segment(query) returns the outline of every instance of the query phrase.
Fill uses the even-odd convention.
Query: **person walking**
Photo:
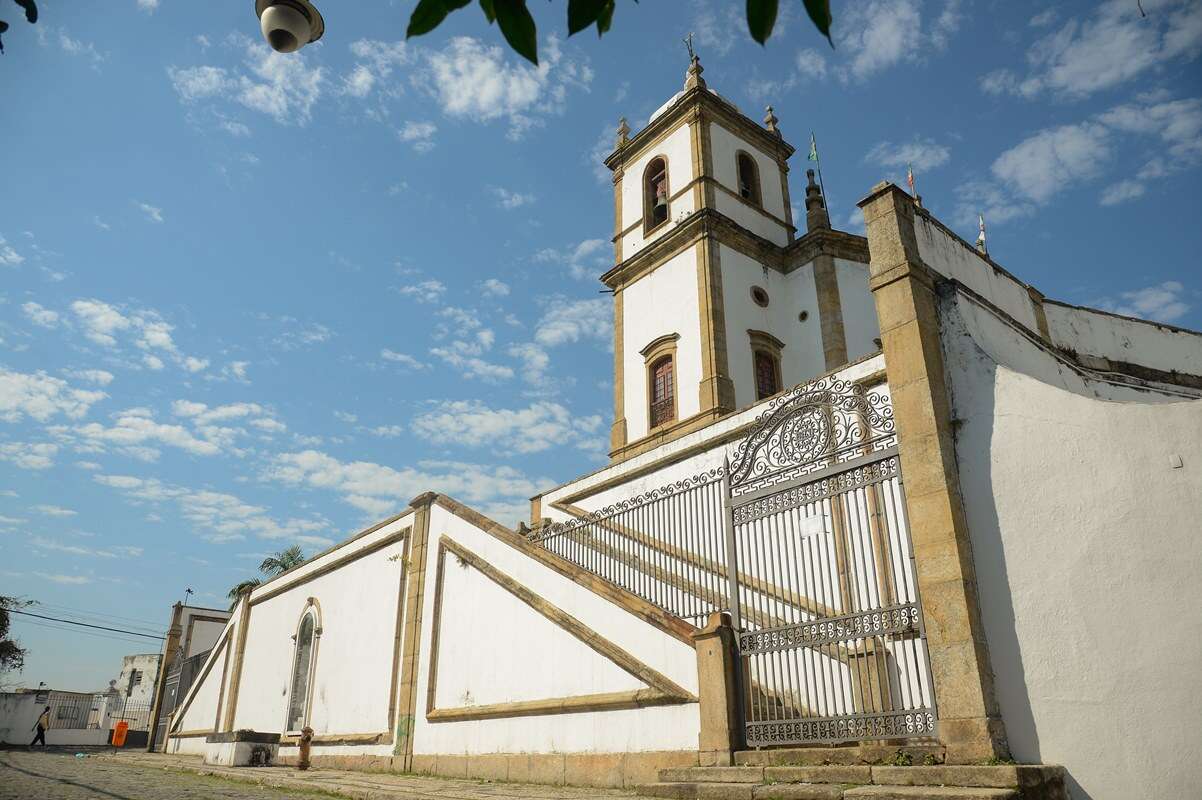
[[[47,706],[44,711],[39,717],[35,725],[36,734],[30,745],[32,747],[40,742],[43,747],[46,747],[45,733],[49,726],[50,722],[50,706]]]

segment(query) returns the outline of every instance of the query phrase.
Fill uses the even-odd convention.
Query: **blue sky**
[[[540,68],[519,62],[472,8],[451,16],[435,35],[403,42],[410,2],[325,3],[325,40],[295,56],[273,56],[261,42],[249,0],[198,4],[166,0],[113,0],[102,16],[44,0],[40,23],[28,27],[9,3],[0,90],[4,100],[0,208],[0,590],[44,602],[42,613],[160,630],[187,586],[198,604],[224,606],[226,589],[252,572],[263,555],[298,542],[310,554],[397,510],[425,489],[444,491],[509,524],[526,515],[526,497],[603,464],[611,412],[610,302],[595,278],[611,264],[612,188],[601,166],[620,115],[635,128],[682,85],[687,62],[681,36],[693,30],[709,84],[757,120],[770,101],[794,146],[793,198],[800,198],[809,130],[816,131],[836,225],[861,230],[856,202],[882,177],[901,182],[911,161],[927,206],[971,241],[983,210],[994,258],[1053,297],[1202,329],[1198,183],[1202,152],[1202,2],[1152,0],[1097,3],[1017,3],[983,0],[835,0],[834,51],[787,1],[774,38],[762,49],[744,34],[741,2],[621,3],[610,35],[564,38],[563,3],[532,3],[542,31]],[[14,627],[31,654],[19,682],[85,690],[104,686],[126,654],[156,647],[36,626],[22,619]]]

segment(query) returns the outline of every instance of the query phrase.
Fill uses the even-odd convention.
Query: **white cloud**
[[[217,542],[236,541],[252,535],[262,538],[292,540],[315,545],[332,544],[331,540],[314,535],[329,529],[329,523],[323,519],[311,519],[293,518],[278,520],[269,515],[266,509],[246,503],[234,495],[202,489],[193,489],[162,482],[157,479],[144,479],[133,476],[100,474],[92,477],[98,484],[118,490],[135,504],[147,503],[151,504],[172,503],[176,505],[180,516],[201,531],[205,539]]]
[[[10,245],[9,245],[4,237],[0,234],[0,265],[9,266],[18,266],[26,259],[21,255]]]
[[[334,333],[329,327],[319,323],[303,323],[295,318],[288,316],[284,316],[277,319],[264,315],[260,315],[260,319],[275,321],[281,324],[282,331],[273,338],[272,343],[275,347],[285,350],[293,350],[327,342],[333,337]]]
[[[230,104],[236,104],[271,117],[278,123],[303,125],[311,120],[313,108],[321,96],[325,75],[323,67],[310,68],[307,57],[302,53],[283,54],[272,51],[267,45],[242,36],[233,36],[230,41],[243,51],[243,63],[238,70],[205,65],[183,68],[172,66],[167,68],[168,77],[182,102],[189,104],[205,101],[220,101]]]
[[[1104,189],[1098,203],[1104,206],[1113,206],[1143,196],[1146,192],[1146,186],[1137,180],[1125,179],[1112,184]]]
[[[385,360],[403,365],[412,369],[424,369],[427,365],[415,358],[407,354],[398,352],[385,348],[380,351],[380,357]]]
[[[1030,98],[1046,92],[1074,97],[1084,96],[1123,84],[1141,75],[1178,59],[1191,60],[1202,50],[1202,4],[1192,0],[1161,0],[1155,3],[1144,2],[1152,13],[1141,18],[1137,5],[1126,0],[1105,0],[1086,18],[1074,15],[1057,29],[1041,37],[1031,45],[1026,55],[1029,68],[1025,77],[1008,69],[996,70],[982,77],[981,87],[990,93],[1009,93]],[[1031,21],[1033,26],[1052,24],[1042,13]]]
[[[1192,307],[1184,300],[1184,286],[1176,281],[1167,281],[1163,283],[1136,290],[1121,293],[1118,300],[1104,299],[1097,304],[1101,308],[1121,315],[1164,322],[1171,322],[1185,315]]]
[[[41,372],[31,374],[15,372],[0,366],[0,421],[18,422],[27,416],[41,423],[58,414],[77,420],[86,415],[92,405],[108,396],[105,392],[75,389],[64,381]]]
[[[563,263],[574,278],[592,280],[612,266],[612,253],[606,240],[598,238],[584,240],[573,246],[561,249],[553,248],[545,248],[535,253],[532,260],[539,263]]]
[[[76,516],[79,513],[74,510],[54,505],[36,505],[31,507],[31,510],[47,516],[64,517]]]
[[[909,142],[897,143],[883,141],[874,146],[866,155],[864,159],[866,163],[875,163],[885,167],[904,168],[911,163],[916,169],[925,171],[937,168],[947,163],[950,158],[950,149],[945,145],[939,144],[929,138],[916,137]]]
[[[140,10],[151,13],[158,9],[160,0],[137,0],[137,4]]]
[[[357,423],[358,419],[357,415],[339,410],[334,410],[333,414],[336,419],[345,423],[352,424]]]
[[[394,69],[411,63],[414,58],[404,41],[388,42],[360,38],[349,46],[357,62],[349,74],[343,77],[343,93],[360,99],[366,98],[379,85],[390,77]],[[390,95],[401,92],[400,83],[387,84],[386,90]]]
[[[923,26],[919,2],[912,0],[871,0],[871,2],[849,6],[835,29],[840,49],[852,55],[848,69],[854,78],[863,80],[904,60],[915,60],[922,54]]]
[[[804,78],[818,79],[825,77],[827,70],[827,64],[826,57],[816,49],[806,48],[799,51],[795,59],[795,63],[798,73]]]
[[[416,152],[423,153],[428,152],[433,149],[436,143],[434,137],[438,129],[434,123],[426,121],[421,122],[413,121],[408,121],[396,132],[400,141],[410,144]]]
[[[531,204],[535,201],[534,195],[514,192],[504,188],[495,186],[489,188],[497,198],[498,205],[503,209],[510,210]]]
[[[549,298],[544,315],[537,325],[534,338],[538,344],[550,347],[590,338],[606,343],[612,339],[612,301],[603,298],[584,300],[572,300],[559,296]]]
[[[1141,95],[1136,101],[1114,107],[1079,123],[1041,130],[1001,154],[992,165],[993,181],[976,181],[961,187],[957,219],[966,226],[985,205],[987,222],[998,223],[1031,213],[1058,193],[1107,173],[1117,151],[1123,152],[1129,162],[1131,153],[1139,153],[1139,136],[1156,138],[1155,154],[1118,181],[1104,188],[1098,200],[1105,207],[1144,195],[1147,183],[1202,163],[1202,98],[1170,99],[1159,93]]]
[[[158,422],[147,409],[133,408],[113,414],[113,424],[109,426],[94,422],[68,429],[63,426],[56,426],[48,429],[64,442],[73,443],[80,452],[106,452],[111,449],[142,460],[156,460],[161,446],[172,447],[194,455],[211,456],[219,454],[226,449],[237,454],[232,445],[239,431],[212,425],[198,428],[199,436],[180,425]]]
[[[64,29],[58,29],[58,44],[63,51],[73,56],[86,56],[92,63],[92,69],[98,69],[100,64],[106,59],[106,55],[99,52],[93,43],[72,38]]]
[[[433,279],[429,279],[414,284],[397,287],[397,292],[403,296],[412,297],[422,303],[434,303],[440,300],[446,290],[446,286],[440,281]]]
[[[0,443],[0,459],[12,463],[21,469],[36,470],[42,470],[50,468],[54,463],[54,457],[58,451],[58,446],[52,443],[32,443],[17,442],[13,443]]]
[[[479,284],[481,290],[485,296],[498,297],[506,296],[510,294],[510,286],[497,278],[489,278]]]
[[[441,461],[427,461],[398,469],[370,462],[344,462],[318,450],[307,451],[278,455],[264,474],[265,479],[291,486],[302,486],[335,492],[347,503],[376,517],[403,510],[412,498],[425,491],[442,492],[471,505],[504,524],[511,524],[527,515],[528,498],[550,483],[545,479],[532,479],[510,466]]]
[[[26,317],[35,324],[47,328],[53,328],[57,326],[60,320],[60,316],[57,312],[47,309],[35,302],[30,301],[23,304],[22,309]]]
[[[157,224],[164,222],[164,220],[161,208],[156,207],[144,202],[137,202],[137,205],[150,222]]]
[[[69,575],[57,573],[34,572],[33,575],[38,578],[55,583],[66,585],[83,585],[92,583],[92,578],[81,575]]]
[[[165,366],[160,354],[168,357],[175,363],[189,372],[198,372],[208,367],[208,360],[187,356],[180,352],[172,336],[173,327],[156,311],[147,309],[129,312],[94,298],[74,301],[71,308],[85,337],[96,344],[115,349],[118,343],[116,335],[128,332],[132,335],[134,346],[142,351],[143,364],[153,370],[160,370]]]
[[[507,349],[507,353],[523,362],[523,378],[529,382],[541,385],[545,380],[550,361],[549,355],[545,349],[534,343],[521,343],[512,345]]]
[[[1107,129],[1098,123],[1087,122],[1043,130],[1001,154],[992,166],[993,175],[1035,203],[1044,203],[1071,182],[1093,177],[1100,173],[1102,163],[1110,157]]]
[[[229,363],[222,371],[224,375],[231,377],[235,380],[243,382],[248,382],[247,373],[250,361],[235,361]]]
[[[110,559],[140,557],[144,552],[142,547],[117,545],[102,549],[92,548],[71,544],[40,536],[34,536],[29,539],[29,543],[36,548],[92,558],[106,558]]]
[[[508,138],[519,139],[530,128],[540,124],[542,115],[562,113],[570,88],[587,89],[593,77],[591,69],[563,56],[558,39],[552,36],[543,42],[537,67],[514,61],[500,46],[490,45],[471,37],[455,37],[441,50],[427,54],[425,62],[426,81],[444,113],[449,116],[487,122],[505,119],[509,124]]]
[[[464,377],[470,379],[478,378],[490,383],[512,378],[514,374],[513,368],[487,361],[472,352],[476,349],[471,344],[463,341],[455,341],[446,346],[431,348],[430,353],[458,371]]]
[[[83,369],[79,370],[73,370],[64,372],[67,376],[102,386],[106,386],[114,380],[114,375],[106,370],[96,369]]]
[[[747,27],[742,8],[736,3],[717,1],[717,9],[707,1],[703,0],[696,4],[696,13],[691,28],[695,35],[698,48],[703,53],[712,51],[720,56],[725,56],[737,42],[747,37]],[[681,68],[681,80],[685,69]]]
[[[378,426],[367,430],[370,434],[383,438],[395,438],[401,435],[405,429],[403,425],[397,424]]]
[[[571,446],[597,453],[603,444],[598,435],[602,422],[600,415],[578,416],[557,402],[540,401],[519,409],[493,409],[478,401],[448,401],[437,405],[436,409],[417,415],[411,422],[412,431],[423,439],[438,444],[451,444],[467,447],[487,446],[523,454],[540,452],[559,446]]]

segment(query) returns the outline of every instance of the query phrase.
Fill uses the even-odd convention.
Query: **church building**
[[[1201,729],[1202,608],[1202,333],[1052,300],[952,231],[901,188],[881,182],[861,199],[866,237],[833,229],[819,179],[806,173],[803,220],[794,220],[788,162],[794,152],[771,109],[759,123],[709,87],[694,56],[682,87],[637,132],[622,120],[608,165],[614,182],[614,264],[601,278],[614,295],[614,412],[608,465],[531,498],[531,521],[512,531],[443,494],[422,493],[409,507],[244,594],[188,689],[175,699],[159,748],[220,763],[297,762],[304,739],[316,765],[521,782],[631,788],[661,797],[947,797],[1099,800],[1191,796],[1202,783],[1202,763],[1191,755]]]

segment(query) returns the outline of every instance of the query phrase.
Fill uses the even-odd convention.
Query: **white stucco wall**
[[[841,259],[834,259],[849,362],[881,349],[874,340],[880,338],[879,323],[874,302],[869,285],[869,265]]]
[[[720,261],[722,269],[724,306],[727,334],[727,350],[737,408],[756,402],[754,366],[748,329],[766,331],[785,343],[781,356],[782,383],[786,387],[801,383],[825,371],[818,310],[812,265],[805,265],[787,274],[765,268],[755,260],[728,246],[720,245]],[[770,297],[766,308],[756,304],[751,297],[752,286],[762,287]],[[809,312],[805,323],[798,319],[802,310]]]
[[[398,593],[403,565],[400,560],[405,545],[402,539],[262,602],[253,601],[234,728],[282,732],[286,722],[294,650],[293,638],[310,596],[319,602],[321,632],[316,651],[309,724],[317,735],[341,733],[377,733],[391,730],[387,704],[393,667]],[[338,552],[338,558],[365,548],[409,525],[410,516],[389,524]]]
[[[473,703],[517,701],[627,690],[643,685],[589,648],[470,568],[464,569],[448,553],[438,674],[438,701],[462,706],[469,689]],[[417,685],[419,704],[414,737],[414,753],[575,752],[630,752],[696,749],[699,730],[698,704],[453,722],[429,722],[424,713],[433,627],[427,624],[422,631],[422,659]],[[696,656],[694,649],[437,505],[433,508],[430,527],[430,567],[434,570],[439,537],[446,536],[689,691],[697,693]],[[422,618],[433,621],[436,580],[432,570],[427,577]]]
[[[951,310],[945,310],[945,346],[955,417],[961,421],[956,448],[991,661],[1011,751],[1018,761],[1064,764],[1077,800],[1136,800],[1196,796],[1202,780],[1196,745],[1202,738],[1202,695],[1196,687],[1202,664],[1202,539],[1202,401],[1155,397],[1142,390],[1128,390],[1117,403],[1076,379],[1053,385],[1028,374],[1058,375],[1026,341]]]
[[[658,227],[646,239],[641,221],[643,217],[643,179],[646,166],[652,159],[663,156],[668,163],[669,198],[679,192],[694,179],[692,158],[690,126],[682,122],[680,126],[658,143],[625,165],[621,184],[622,206],[622,221],[619,230],[624,230],[638,222],[637,226],[622,238],[622,258],[629,258],[648,243],[663,235],[674,227],[678,220],[696,210],[692,192],[687,192],[670,201],[668,222]]]
[[[765,216],[736,199],[722,192],[716,192],[717,209],[750,231],[779,245],[787,244],[789,240],[788,230],[782,224],[785,218],[785,204],[781,186],[780,169],[774,159],[718,123],[709,123],[709,128],[714,176],[717,182],[738,196],[739,192],[736,157],[739,149],[751,155],[758,169],[762,207],[777,220]]]
[[[1058,347],[1080,353],[1102,357],[1115,361],[1132,363],[1167,371],[1177,371],[1202,376],[1202,334],[1150,322],[1125,318],[1103,312],[1046,301],[1044,307],[1052,340]]]
[[[656,269],[623,290],[624,404],[628,440],[632,441],[647,435],[649,408],[648,379],[645,359],[639,352],[657,337],[677,333],[675,371],[678,420],[685,419],[699,412],[699,385],[701,378],[700,319],[698,314],[697,247],[692,247],[674,256]]]
[[[1038,331],[1034,308],[1026,287],[1008,274],[995,268],[972,248],[926,217],[918,215],[915,220],[915,230],[920,257],[927,265],[944,276],[958,281],[1001,309],[1031,331]]]

